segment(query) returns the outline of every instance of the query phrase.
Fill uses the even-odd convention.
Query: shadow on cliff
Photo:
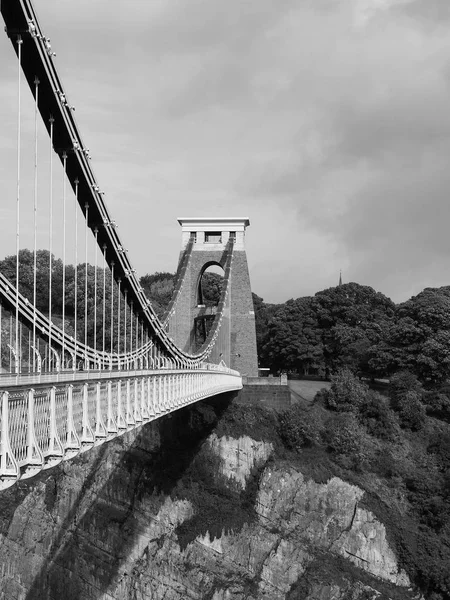
[[[171,493],[195,457],[199,448],[214,428],[223,413],[232,401],[233,394],[223,394],[163,417],[141,428],[137,434],[126,434],[131,440],[123,436],[73,460],[89,466],[79,492],[69,512],[64,516],[57,535],[52,541],[44,564],[36,574],[24,600],[92,600],[102,597],[113,580],[120,575],[121,564],[133,546],[139,535],[138,523],[134,509],[137,502],[146,499],[146,513],[156,514],[167,496]],[[41,474],[40,479],[45,482],[45,504],[53,521],[59,517],[51,513],[57,505],[58,494],[67,490],[70,480],[63,471],[71,467],[60,465],[47,474]],[[106,457],[110,452],[117,453],[119,459],[106,479],[101,470],[104,466]],[[24,485],[18,499],[24,496],[33,483]],[[96,479],[101,479],[103,483],[96,488]]]

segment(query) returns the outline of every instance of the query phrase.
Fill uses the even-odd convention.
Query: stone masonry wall
[[[226,361],[232,368],[237,370],[243,375],[258,376],[256,337],[255,318],[248,267],[245,251],[234,250],[231,277],[230,320],[231,324],[230,337],[230,362]],[[207,266],[215,264],[224,267],[226,260],[226,252],[222,250],[198,250],[194,247],[189,266],[186,271],[183,287],[176,308],[177,318],[174,338],[177,344],[186,351],[191,351],[194,343],[194,316],[197,312],[198,292],[198,287],[201,275]]]

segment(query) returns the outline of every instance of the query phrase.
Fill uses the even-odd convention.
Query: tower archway
[[[196,291],[197,301],[197,307],[200,313],[195,317],[194,322],[195,350],[200,349],[207,339],[216,318],[220,301],[226,285],[223,268],[217,263],[212,262],[206,264],[200,273]]]

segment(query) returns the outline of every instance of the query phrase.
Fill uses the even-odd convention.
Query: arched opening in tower
[[[204,343],[214,322],[222,293],[224,282],[224,272],[222,267],[216,263],[211,263],[204,268],[199,279],[197,290],[197,314],[194,319],[195,345],[196,349],[200,348]]]

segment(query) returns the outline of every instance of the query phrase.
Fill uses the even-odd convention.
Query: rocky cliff
[[[268,410],[245,409],[227,394],[165,417],[80,456],[0,494],[0,600],[179,600],[194,599],[221,600],[293,600],[408,599],[416,597],[406,572],[400,566],[383,521],[366,507],[364,490],[338,477],[312,478],[310,466],[303,470],[301,460],[294,463],[277,448],[275,418]]]

